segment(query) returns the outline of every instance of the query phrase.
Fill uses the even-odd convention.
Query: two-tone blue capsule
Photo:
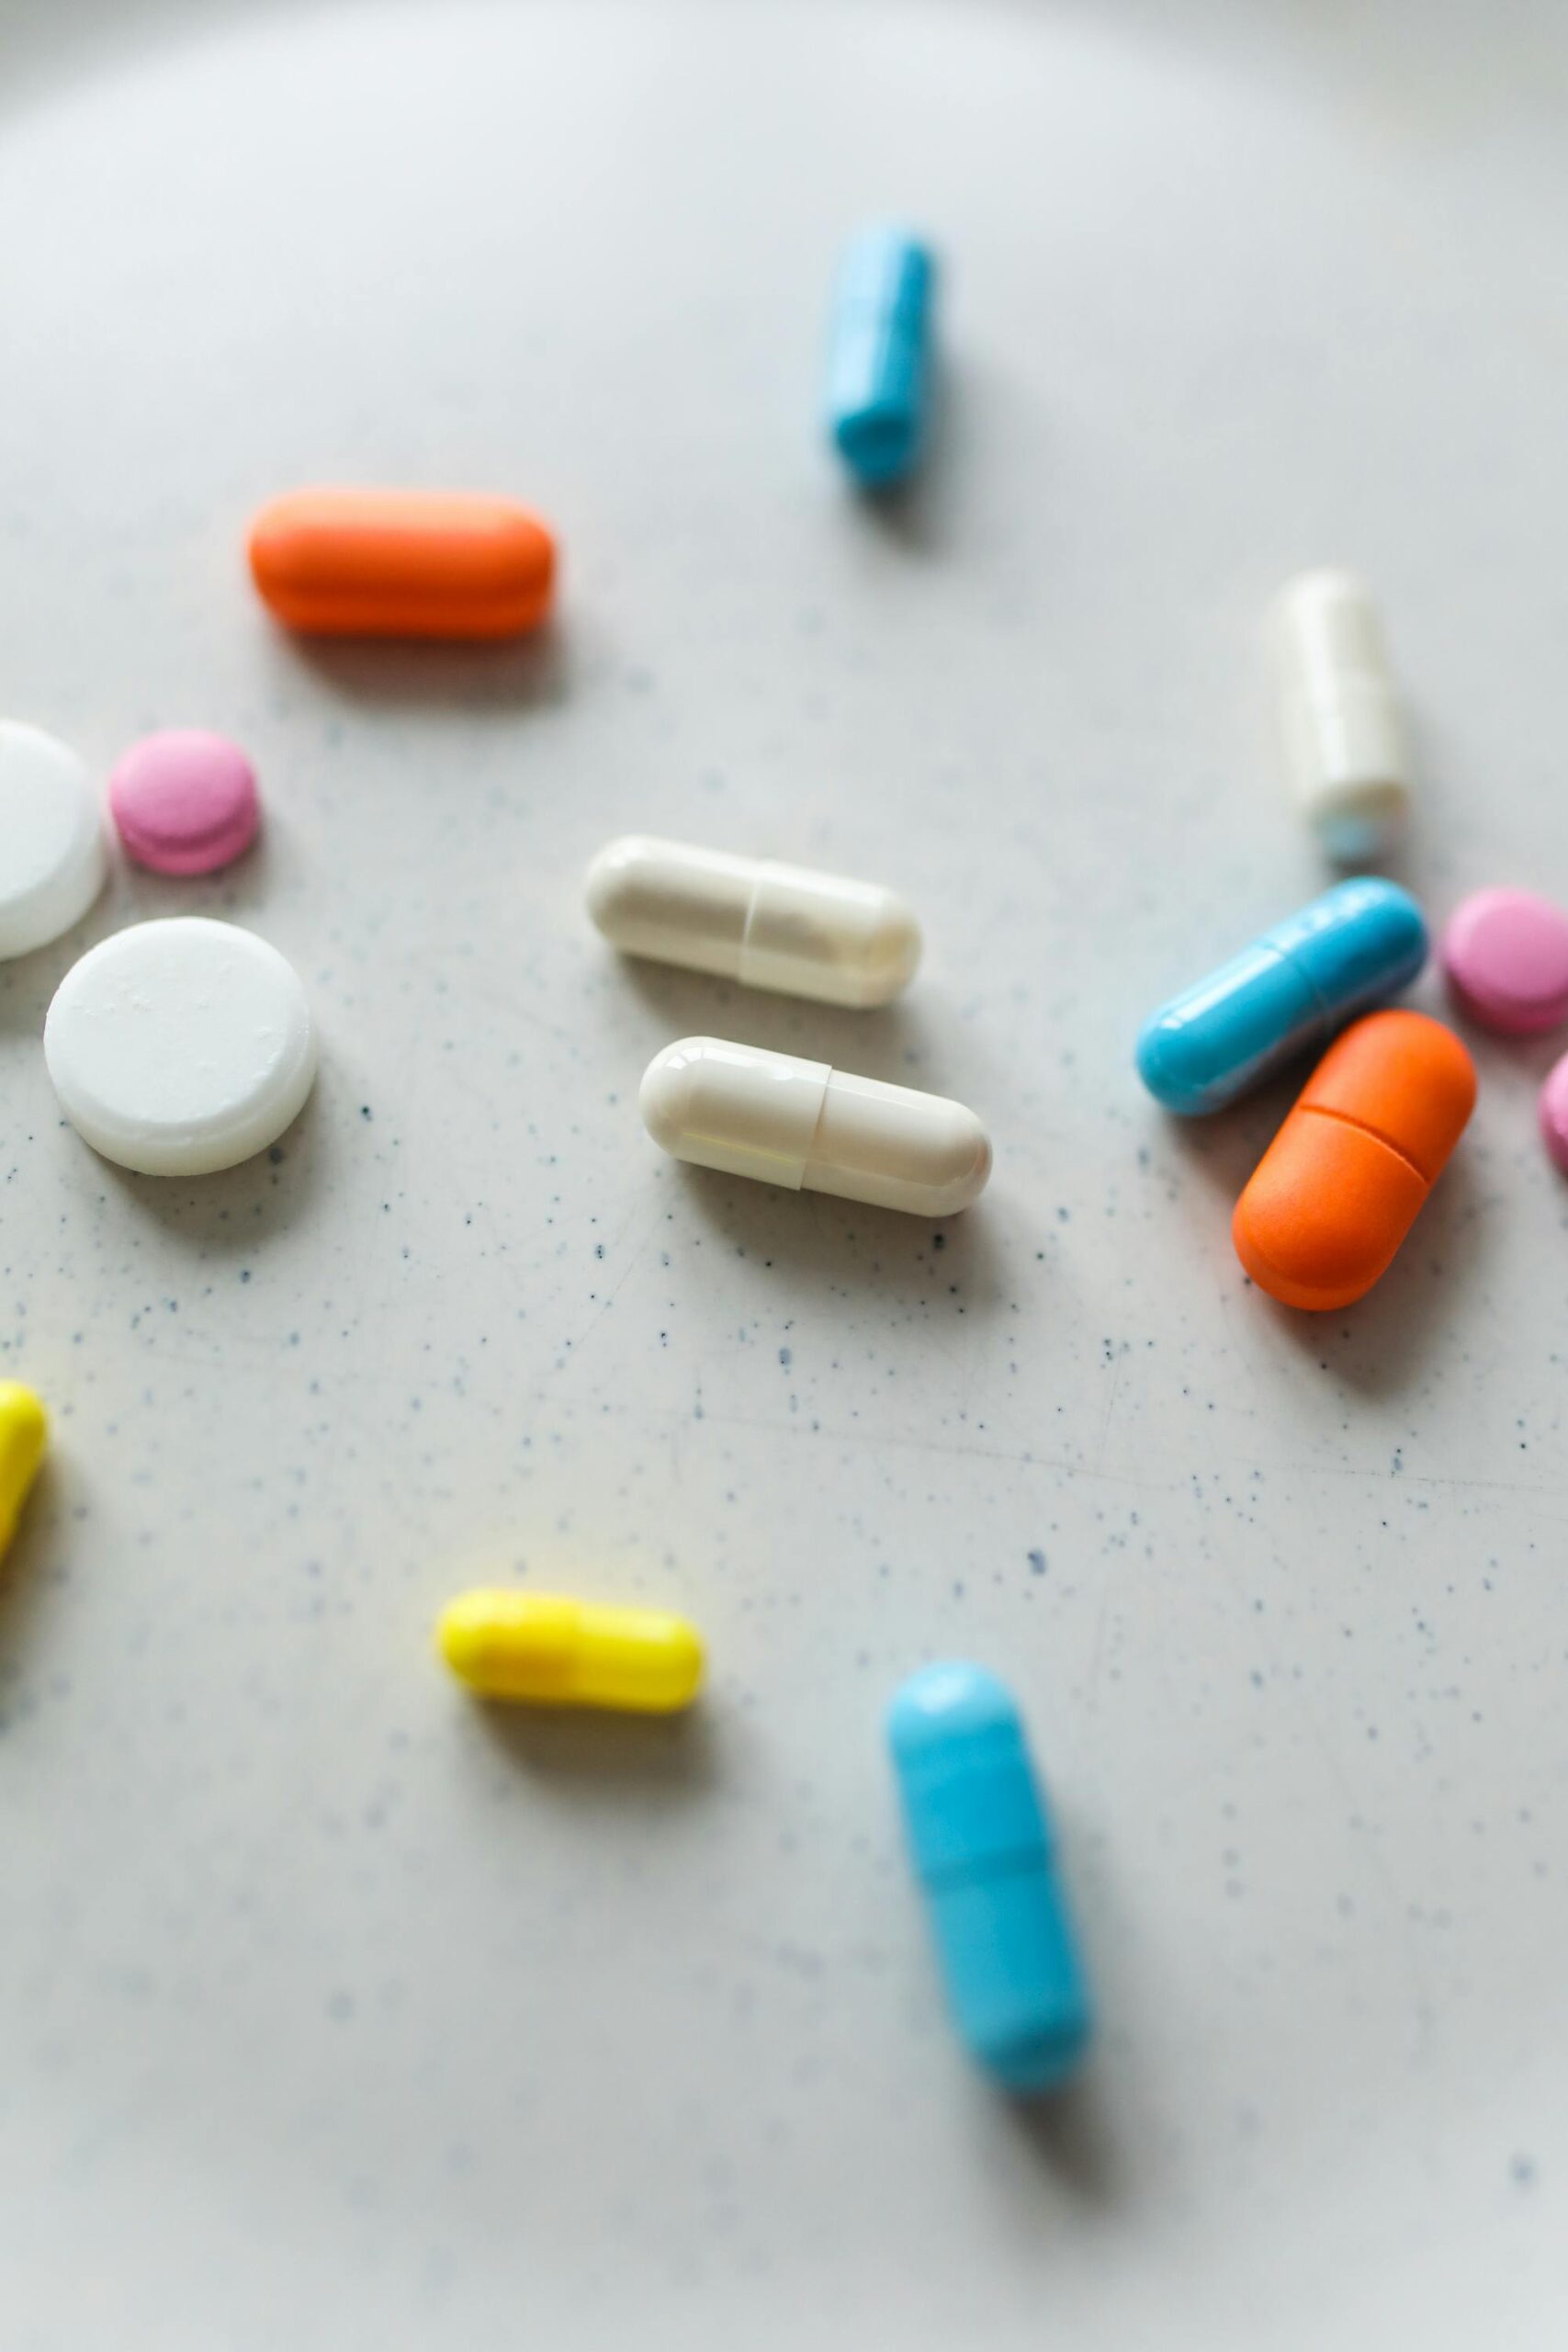
[[[897,228],[875,226],[852,237],[841,258],[835,295],[829,343],[827,411],[829,435],[852,474],[868,490],[893,485],[911,471],[920,455],[930,399],[931,310],[935,272],[931,252],[913,236]]]
[[[1342,1024],[1402,989],[1418,972],[1427,954],[1427,933],[1421,910],[1407,892],[1379,877],[1359,877],[1342,883],[1264,934],[1224,965],[1164,1005],[1145,1023],[1136,1049],[1137,1069],[1148,1091],[1168,1109],[1200,1114],[1224,1107],[1294,1055],[1326,1043]]]
[[[988,1671],[966,1663],[942,1663],[927,1668],[901,1686],[892,1703],[886,1726],[915,1868],[924,1886],[950,2004],[959,2032],[973,2055],[1010,2091],[1028,2093],[1052,2088],[1077,2068],[1091,2035],[1091,2006],[1054,1860],[1047,1818],[1017,1708],[1005,1687]]]

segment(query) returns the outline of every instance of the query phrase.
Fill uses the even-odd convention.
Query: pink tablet
[[[1441,958],[1451,988],[1465,1008],[1483,1024],[1506,1035],[1525,1036],[1543,1033],[1568,1020],[1568,913],[1531,892],[1493,888],[1471,896],[1454,911],[1441,942]]]
[[[259,807],[255,776],[250,762],[236,745],[215,733],[179,729],[154,733],[133,745],[122,757],[109,780],[109,808],[127,852],[135,862],[162,874],[186,876],[209,873],[228,865],[250,847],[258,829]]]

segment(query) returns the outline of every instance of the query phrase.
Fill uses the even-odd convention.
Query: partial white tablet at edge
[[[57,990],[44,1025],[44,1057],[63,1113],[84,1140],[117,1164],[142,1174],[195,1176],[235,1166],[274,1142],[296,1117],[310,1093],[318,1065],[315,1027],[302,984],[288,961],[264,939],[231,924],[196,917],[135,924],[103,942],[76,962]]]
[[[69,747],[39,728],[15,721],[0,721],[0,961],[22,956],[56,939],[83,918],[102,888],[107,870],[103,817],[97,793],[84,761]]]

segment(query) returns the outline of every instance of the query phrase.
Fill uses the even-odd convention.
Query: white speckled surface
[[[1252,2352],[1556,2346],[1568,2327],[1566,1200],[1531,1127],[1543,1048],[1488,1047],[1473,1131],[1398,1267],[1361,1310],[1304,1323],[1243,1290],[1226,1238],[1230,1200],[1290,1091],[1179,1135],[1138,1095],[1128,1054],[1147,1006],[1322,878],[1269,759],[1255,628],[1266,594],[1304,560],[1354,560],[1379,584],[1420,734],[1426,800],[1410,876],[1436,912],[1488,881],[1568,889],[1562,750],[1568,18],[1551,3],[1275,6],[367,6],[0,9],[3,703],[109,764],[151,727],[217,727],[257,758],[266,839],[232,876],[189,887],[124,870],[82,932],[1,973],[0,1362],[52,1400],[58,1440],[0,1611],[0,2184],[8,2352],[472,2352],[504,2346]],[[1093,2077],[1052,2125],[1012,2117],[965,2070],[945,2030],[879,1744],[882,1704],[904,1671],[945,1650],[1000,1665],[1025,1694],[1057,1800],[1105,2029]],[[167,910],[227,912],[273,939],[306,976],[323,1034],[322,1079],[282,1159],[189,1185],[119,1176],[58,1125],[37,1040],[60,973],[116,921]],[[267,626],[239,562],[247,511],[282,486],[334,476],[496,486],[537,501],[563,533],[566,593],[551,640],[503,656],[299,650]],[[681,1171],[644,1143],[632,1107],[644,1060],[671,1035],[724,1029],[973,1101],[998,1145],[984,1207],[947,1231]],[[613,964],[581,916],[579,874],[604,838],[635,827],[881,876],[920,908],[930,954],[901,1009],[842,1015]],[[427,1624],[452,1589],[512,1574],[688,1607],[712,1638],[712,1703],[685,1730],[486,1718],[431,1663]],[[946,417],[927,484],[882,520],[849,502],[813,439],[822,310],[840,230],[890,206],[922,219],[948,254]]]

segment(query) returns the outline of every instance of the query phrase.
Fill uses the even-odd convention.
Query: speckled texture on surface
[[[1044,6],[6,7],[0,612],[6,705],[108,765],[137,732],[178,724],[231,732],[267,779],[267,833],[230,875],[181,884],[123,869],[77,934],[1,972],[0,1366],[49,1397],[57,1442],[3,1589],[0,2151],[7,2352],[397,2352],[976,2345],[1247,2352],[1556,2345],[1568,2328],[1568,1587],[1562,1575],[1568,1204],[1532,1116],[1553,1045],[1482,1049],[1477,1118],[1396,1269],[1361,1308],[1303,1323],[1242,1288],[1228,1212],[1293,1081],[1211,1126],[1176,1129],[1140,1093],[1130,1051],[1146,1010],[1326,880],[1276,775],[1257,630],[1267,595],[1305,562],[1352,561],[1376,584],[1416,720],[1425,791],[1407,877],[1438,921],[1481,879],[1568,888],[1559,681],[1568,19],[1547,0],[1322,13],[1235,0]],[[923,1658],[956,1651],[1009,1673],[1049,1776],[1104,2034],[1086,2090],[1051,2124],[1011,2115],[965,2069],[946,2026],[881,1744],[886,1696]],[[300,970],[323,1033],[316,1095],[272,1159],[195,1185],[118,1176],[59,1125],[37,1039],[60,974],[117,921],[164,911],[231,913]],[[288,484],[341,477],[495,487],[536,503],[563,535],[559,624],[500,654],[301,647],[271,627],[244,578],[247,515]],[[971,1102],[998,1148],[984,1204],[943,1231],[677,1169],[638,1132],[637,1077],[670,1037],[724,1030]],[[927,961],[899,1007],[856,1016],[615,964],[580,905],[591,852],[637,829],[886,878],[925,922]],[[711,1641],[710,1698],[683,1726],[525,1721],[474,1709],[430,1656],[430,1621],[450,1592],[512,1576],[689,1611]],[[919,491],[882,514],[856,506],[816,437],[829,273],[847,224],[896,207],[942,251],[943,414]]]

